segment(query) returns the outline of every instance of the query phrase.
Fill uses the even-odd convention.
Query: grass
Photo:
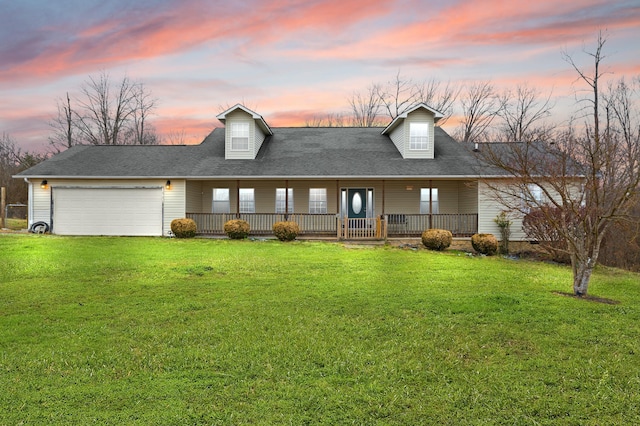
[[[606,268],[595,271],[590,293],[619,301],[616,306],[554,295],[571,289],[570,269],[561,266],[523,261],[381,247],[350,250],[339,244],[309,242],[182,240],[143,238],[66,238],[53,236],[0,234],[0,424],[375,424],[384,425],[429,424],[640,424],[640,276]]]
[[[16,230],[27,229],[28,225],[28,223],[26,219],[18,219],[8,218],[7,217],[5,227],[11,230]]]

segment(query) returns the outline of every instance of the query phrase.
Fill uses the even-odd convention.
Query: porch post
[[[432,229],[432,180],[429,180],[429,229]]]
[[[289,197],[288,196],[288,188],[289,190],[288,180],[285,180],[285,220],[288,220],[289,215],[288,206]]]
[[[385,214],[385,181],[383,178],[382,183],[382,216],[386,215]]]
[[[340,197],[341,193],[340,191],[339,180],[336,180],[336,210],[337,210],[336,214],[339,215],[341,211],[340,207]]]
[[[236,218],[240,218],[240,194],[239,196],[240,190],[240,182],[238,179],[236,182]]]

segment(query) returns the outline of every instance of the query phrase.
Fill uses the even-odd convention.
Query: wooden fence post
[[[6,188],[1,186],[0,191],[0,228],[4,228],[6,225]]]

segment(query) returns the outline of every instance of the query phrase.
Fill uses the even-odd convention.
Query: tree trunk
[[[582,297],[587,295],[589,282],[593,271],[595,262],[590,259],[585,260],[577,258],[572,260],[573,266],[573,289],[575,296]]]

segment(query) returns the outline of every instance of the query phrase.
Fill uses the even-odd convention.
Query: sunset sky
[[[348,112],[348,96],[374,82],[386,82],[399,73],[414,80],[433,79],[461,84],[488,79],[501,89],[525,82],[559,99],[556,115],[565,119],[576,88],[576,75],[560,55],[564,50],[586,67],[589,63],[582,50],[593,48],[598,30],[606,30],[607,37],[605,66],[614,78],[640,75],[640,0],[615,1],[607,0],[552,1],[480,0],[441,1],[421,0],[247,0],[227,1],[179,0],[0,0],[0,132],[6,132],[24,149],[46,151],[49,119],[56,113],[56,98],[77,94],[83,81],[105,69],[116,81],[124,76],[143,81],[159,102],[153,122],[159,134],[184,131],[190,143],[198,142],[220,123],[215,118],[223,106],[242,103],[262,114],[270,126],[304,125],[307,119],[329,113]],[[451,120],[447,130],[458,124]]]

